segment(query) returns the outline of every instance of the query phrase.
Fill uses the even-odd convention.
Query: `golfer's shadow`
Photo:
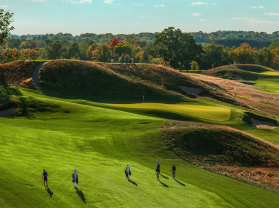
[[[183,186],[184,186],[186,185],[176,179],[174,179],[176,182]]]
[[[160,181],[159,181],[164,187],[168,188],[170,187],[166,184]]]
[[[160,175],[166,179],[170,179],[169,178],[161,174]]]
[[[84,195],[83,192],[76,187],[75,186],[76,192],[84,203],[86,203],[86,200]]]
[[[46,188],[46,190],[50,196],[51,198],[53,194],[53,193],[50,188]]]
[[[138,186],[137,183],[129,179],[128,181],[133,184],[133,185]]]

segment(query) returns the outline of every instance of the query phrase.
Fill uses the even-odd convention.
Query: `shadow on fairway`
[[[169,178],[161,174],[160,174],[163,178],[168,179],[169,179]]]
[[[169,188],[169,186],[164,183],[160,181],[159,181],[164,187]]]
[[[86,200],[84,195],[83,192],[76,187],[75,190],[76,188],[76,192],[84,203],[86,203]]]
[[[176,179],[174,179],[176,182],[183,186],[184,186],[186,185],[182,183]]]
[[[128,181],[133,184],[133,185],[138,186],[137,183],[129,179]]]
[[[53,194],[53,193],[50,188],[47,188],[46,190],[50,196],[51,198]]]

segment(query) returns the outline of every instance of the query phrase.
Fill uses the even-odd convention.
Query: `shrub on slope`
[[[12,62],[4,64],[0,64],[0,83],[3,82],[14,85],[18,85],[23,82],[33,77],[32,76],[34,71],[40,62],[38,61],[16,61]]]
[[[21,94],[18,89],[17,89],[13,87],[0,85],[0,111],[6,110],[10,108],[15,108],[20,106],[20,101],[18,96],[22,95]]]
[[[102,64],[83,61],[71,60],[55,60],[44,65],[40,71],[39,76],[40,84],[45,92],[55,92],[60,95],[69,96],[76,96],[82,98],[95,97],[102,96],[103,98],[108,97],[142,97],[143,95],[148,96],[166,96],[179,97],[178,95],[162,89],[151,84],[147,84],[143,82],[133,80],[129,77],[118,74],[109,68]]]

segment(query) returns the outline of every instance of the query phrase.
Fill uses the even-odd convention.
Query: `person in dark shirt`
[[[173,179],[175,179],[175,175],[176,167],[173,163],[172,170],[172,175]]]
[[[47,178],[48,174],[47,173],[44,168],[43,171],[42,177],[44,180],[44,186],[48,187],[47,182]]]
[[[160,167],[161,166],[157,165],[156,172],[157,177],[157,181],[161,180],[159,179],[160,171]]]

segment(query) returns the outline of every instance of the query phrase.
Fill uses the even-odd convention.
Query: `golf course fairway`
[[[0,118],[0,147],[1,151],[0,172],[0,207],[190,207],[262,207],[279,207],[279,197],[277,193],[253,186],[206,170],[192,165],[181,159],[168,148],[161,137],[160,127],[165,119],[151,117],[110,109],[80,104],[61,99],[55,99],[45,96],[36,97],[41,102],[46,102],[56,107],[29,117]],[[209,109],[208,114],[198,112],[199,106],[189,106],[189,110],[179,105],[173,105],[172,110],[192,112],[191,115],[209,119],[210,113],[219,112],[213,115],[215,120],[230,119],[230,108],[213,108]],[[72,181],[72,171],[77,168],[79,179],[78,189],[74,189]],[[156,180],[155,170],[158,157],[161,161],[161,171],[160,182]],[[124,171],[127,164],[130,165],[132,174],[130,182],[125,179]],[[44,187],[42,177],[43,168],[48,172],[48,191]],[[177,166],[176,181],[171,176],[171,169],[173,163]],[[139,105],[147,108],[153,104],[149,103]],[[160,108],[167,106],[155,104]]]

